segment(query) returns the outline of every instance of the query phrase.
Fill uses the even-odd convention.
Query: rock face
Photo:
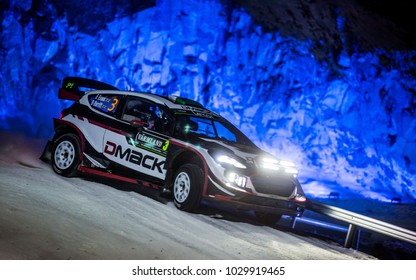
[[[338,30],[339,41],[336,48],[317,38],[290,36],[289,31],[269,30],[260,26],[243,6],[223,4],[225,1],[178,0],[142,1],[139,7],[129,1],[109,1],[109,6],[101,7],[94,1],[43,1],[42,6],[36,2],[13,0],[2,5],[1,20],[0,127],[4,130],[18,130],[34,136],[50,136],[52,132],[52,121],[69,103],[56,98],[63,76],[74,75],[96,79],[115,85],[119,88],[163,94],[176,94],[196,100],[230,120],[261,147],[282,158],[294,160],[300,170],[299,177],[310,196],[326,195],[335,189],[343,195],[361,195],[377,199],[387,199],[400,196],[404,201],[416,199],[416,106],[415,51],[375,48],[370,51],[360,47],[359,43],[349,39],[347,29],[349,18],[345,17],[341,6],[327,8],[335,12],[325,22],[333,22],[330,31]],[[308,6],[309,10],[314,11],[314,1],[293,1]],[[295,21],[297,28],[309,22]]]

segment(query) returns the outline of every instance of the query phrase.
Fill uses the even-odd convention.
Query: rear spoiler
[[[119,90],[119,89],[111,85],[98,81],[80,77],[67,77],[63,79],[62,87],[58,90],[58,98],[70,100],[77,101],[84,95],[85,91],[80,90],[80,88],[87,88],[93,90]]]

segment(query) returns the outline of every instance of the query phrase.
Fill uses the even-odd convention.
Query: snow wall
[[[246,134],[259,146],[281,158],[294,161],[300,171],[299,178],[310,197],[328,196],[329,192],[338,192],[343,197],[361,196],[388,201],[395,196],[414,203],[416,196],[416,86],[415,73],[416,52],[376,50],[372,52],[342,51],[335,57],[329,52],[327,59],[316,58],[312,50],[316,42],[283,36],[278,32],[267,32],[257,25],[243,9],[226,7],[219,1],[183,0],[143,1],[107,1],[107,7],[96,1],[81,1],[82,7],[75,5],[68,9],[70,1],[36,1],[12,0],[1,5],[0,129],[4,131],[18,131],[32,137],[49,137],[53,134],[52,119],[71,103],[57,99],[57,91],[64,77],[70,75],[97,79],[124,89],[164,94],[175,94],[196,100],[227,118]],[[338,28],[342,29],[345,20],[341,16],[336,19]],[[77,14],[81,7],[84,13]]]

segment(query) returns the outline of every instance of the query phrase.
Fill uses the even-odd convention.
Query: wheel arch
[[[179,143],[172,143],[172,149],[167,159],[167,173],[165,181],[165,188],[171,189],[173,184],[174,176],[176,170],[180,167],[186,163],[192,163],[197,165],[203,170],[204,174],[203,191],[203,195],[205,194],[207,189],[208,183],[208,167],[202,155],[195,149],[191,147],[186,146]]]
[[[83,158],[83,153],[85,149],[85,138],[83,134],[78,127],[77,127],[73,124],[64,120],[58,119],[54,119],[54,122],[55,134],[52,140],[54,144],[55,143],[57,139],[63,135],[72,133],[78,136],[80,140],[81,148],[81,161]]]
[[[79,167],[82,161],[82,153],[80,139],[77,134],[69,132],[60,134],[59,138],[54,142],[51,153],[51,162],[53,170],[58,174],[64,176],[68,177],[72,177],[78,175]]]

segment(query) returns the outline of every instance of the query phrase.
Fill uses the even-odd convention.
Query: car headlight
[[[237,186],[241,188],[245,188],[247,181],[247,177],[238,174],[234,172],[226,172],[225,175],[229,182],[236,184]]]
[[[289,161],[281,160],[280,161],[274,158],[270,157],[265,157],[261,159],[260,164],[261,167],[272,170],[280,170],[293,175],[294,176],[298,175],[298,171],[295,167],[295,163]]]
[[[221,155],[216,158],[217,162],[231,165],[237,168],[245,169],[247,168],[246,166],[235,159],[231,157],[225,155]]]
[[[261,159],[261,164],[260,162],[261,167],[268,169],[275,170],[279,170],[280,168],[278,164],[280,162],[276,159],[274,158],[270,158],[266,157]]]
[[[281,160],[279,163],[281,165],[287,167],[295,167],[295,164],[293,162]]]
[[[294,174],[294,175],[298,174],[298,170],[294,168],[285,168],[285,172],[287,173]]]

